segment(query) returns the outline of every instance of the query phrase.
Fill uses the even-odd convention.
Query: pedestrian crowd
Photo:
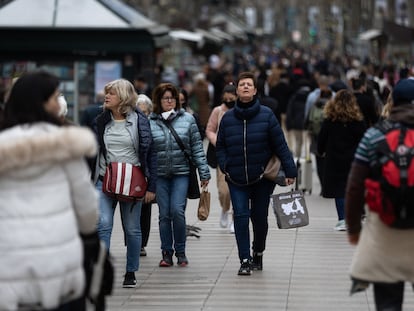
[[[64,97],[60,94],[58,77],[42,71],[27,73],[16,80],[5,97],[0,116],[0,206],[2,235],[0,267],[0,310],[34,309],[47,311],[84,310],[89,303],[97,310],[105,310],[105,295],[111,294],[113,273],[110,252],[115,209],[119,207],[126,250],[126,263],[122,287],[134,289],[141,256],[147,256],[146,248],[151,230],[152,207],[157,206],[160,241],[160,267],[167,268],[176,264],[182,268],[192,263],[186,248],[188,229],[185,215],[193,167],[198,171],[197,187],[207,187],[211,176],[210,168],[216,168],[220,215],[219,226],[234,234],[240,263],[237,275],[248,276],[255,270],[262,270],[268,230],[269,201],[277,183],[262,176],[272,156],[278,156],[284,173],[283,185],[294,185],[300,174],[297,165],[302,158],[313,156],[323,198],[332,199],[338,220],[333,229],[348,232],[349,243],[357,245],[351,268],[352,292],[358,292],[373,283],[377,310],[402,310],[404,281],[414,282],[411,253],[414,230],[410,227],[403,229],[386,226],[376,212],[365,208],[366,179],[380,174],[372,169],[380,162],[378,146],[388,135],[378,124],[386,123],[389,128],[413,127],[414,79],[410,78],[410,72],[388,66],[383,68],[349,58],[344,61],[313,58],[309,60],[303,54],[283,52],[251,65],[237,56],[233,64],[213,54],[203,70],[192,77],[187,73],[152,84],[143,76],[137,76],[132,82],[122,78],[108,82],[101,93],[96,94],[96,101],[82,112],[81,128],[66,118],[68,108]],[[115,175],[119,178],[128,174],[131,167],[138,167],[145,180],[145,193],[134,200],[108,194],[108,169],[113,163],[128,164],[127,168],[119,168]],[[203,142],[205,137],[213,150],[214,166],[207,159]],[[118,181],[117,188],[125,189],[124,181]],[[21,262],[19,269],[11,269],[14,262]]]

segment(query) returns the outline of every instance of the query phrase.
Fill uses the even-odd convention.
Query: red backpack
[[[383,121],[374,126],[384,134],[385,139],[379,142],[376,150],[378,157],[377,161],[371,165],[371,176],[365,180],[365,186],[366,190],[365,199],[369,209],[379,214],[380,219],[386,224],[393,228],[405,229],[414,228],[414,128],[410,128],[398,123],[392,123],[388,121]]]

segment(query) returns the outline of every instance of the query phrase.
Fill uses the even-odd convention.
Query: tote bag
[[[288,192],[276,194],[271,194],[271,199],[273,210],[275,215],[278,228],[283,229],[287,229],[301,227],[305,226],[309,224],[309,217],[304,196],[302,190],[293,190]]]

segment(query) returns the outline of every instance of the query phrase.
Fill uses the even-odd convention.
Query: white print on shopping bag
[[[282,202],[281,206],[285,215],[293,215],[295,218],[295,214],[299,213],[305,214],[305,213],[304,209],[299,200],[300,199],[295,199],[294,201],[283,204]]]

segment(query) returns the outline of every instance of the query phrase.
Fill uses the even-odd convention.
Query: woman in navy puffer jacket
[[[263,178],[263,173],[268,162],[273,154],[278,155],[286,175],[286,184],[293,184],[294,180],[297,175],[296,167],[281,128],[275,116],[269,108],[262,105],[256,97],[257,90],[255,77],[253,73],[245,72],[239,75],[237,86],[238,99],[234,108],[225,113],[220,124],[217,140],[217,157],[220,168],[225,173],[229,188],[234,211],[234,218],[235,232],[241,265],[238,275],[251,275],[251,269],[262,270],[262,259],[268,228],[268,208],[270,196],[274,189],[276,183]],[[251,218],[253,226],[253,262],[250,253],[249,218]]]

